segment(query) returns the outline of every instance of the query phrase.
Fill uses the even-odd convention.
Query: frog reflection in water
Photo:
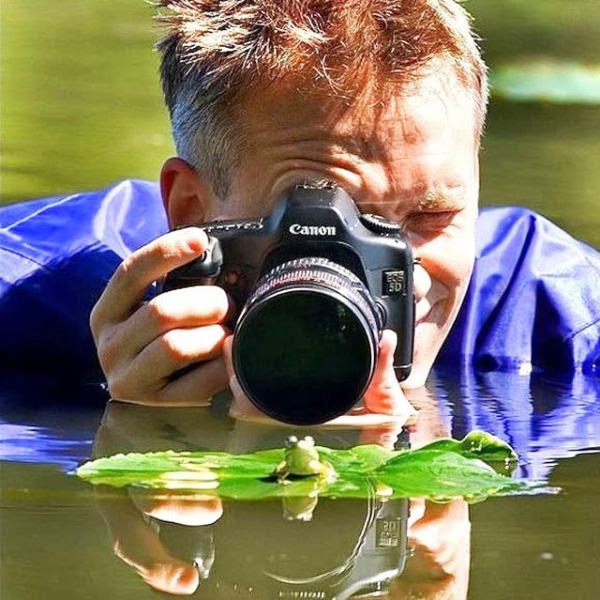
[[[330,463],[321,459],[315,445],[314,439],[310,436],[306,436],[300,440],[294,435],[290,435],[286,440],[285,447],[284,459],[276,468],[273,474],[279,483],[285,483],[289,477],[298,477],[317,476],[320,481],[331,482],[338,476]]]
[[[292,434],[286,440],[285,446],[284,459],[275,469],[272,476],[280,484],[289,484],[293,478],[307,478],[312,477],[313,484],[312,489],[304,495],[298,496],[286,496],[282,497],[283,505],[283,515],[287,520],[296,521],[311,521],[318,502],[319,492],[323,484],[328,484],[336,479],[337,474],[332,465],[328,462],[321,459],[312,437],[306,436],[300,440]]]

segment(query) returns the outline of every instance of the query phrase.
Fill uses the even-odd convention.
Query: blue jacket
[[[9,370],[33,368],[90,381],[102,379],[88,325],[90,310],[123,257],[168,229],[155,183],[130,180],[101,191],[61,196],[2,207],[0,215],[0,365]],[[600,257],[596,251],[577,241],[539,215],[521,208],[496,208],[482,211],[478,221],[477,260],[468,294],[457,321],[436,363],[444,367],[472,366],[483,371],[554,371],[593,374],[600,370]]]

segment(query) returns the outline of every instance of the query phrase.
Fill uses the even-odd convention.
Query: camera
[[[380,336],[385,327],[397,332],[398,342],[394,356],[394,367],[397,378],[402,381],[409,375],[412,361],[414,329],[413,259],[410,246],[397,223],[375,214],[361,214],[351,197],[341,187],[307,183],[290,187],[278,199],[271,213],[264,218],[245,220],[215,220],[201,225],[209,237],[209,246],[202,256],[168,274],[163,284],[163,291],[194,285],[220,285],[230,295],[240,310],[234,321],[233,366],[240,385],[250,400],[263,412],[280,421],[297,425],[309,425],[325,422],[350,410],[361,398],[372,378],[377,360]]]

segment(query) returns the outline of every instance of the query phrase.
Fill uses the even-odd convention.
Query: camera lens
[[[246,304],[236,325],[233,348],[234,368],[241,386],[251,401],[266,414],[284,422],[300,425],[321,423],[343,414],[355,405],[367,388],[374,371],[382,322],[377,306],[363,283],[349,270],[327,259],[319,257],[305,257],[280,264],[262,277]]]

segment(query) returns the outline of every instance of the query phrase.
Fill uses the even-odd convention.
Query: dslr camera
[[[361,214],[350,196],[342,189],[333,185],[303,184],[285,190],[268,216],[255,220],[215,220],[201,225],[209,237],[209,246],[202,256],[168,274],[163,284],[163,291],[195,285],[220,285],[231,296],[240,310],[231,325],[234,330],[233,366],[240,385],[248,397],[260,410],[277,420],[296,425],[310,425],[324,422],[345,413],[360,400],[372,379],[378,355],[379,339],[384,328],[392,329],[399,335],[393,365],[397,378],[402,381],[409,375],[412,363],[414,327],[413,260],[411,248],[399,225],[376,214]]]

